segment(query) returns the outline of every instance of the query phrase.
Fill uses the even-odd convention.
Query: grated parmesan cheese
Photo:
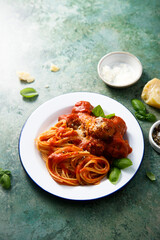
[[[83,138],[84,136],[84,132],[81,127],[80,125],[77,130],[76,130],[80,138]]]
[[[123,63],[119,63],[121,64],[114,65],[113,67],[107,66],[109,65],[104,66],[102,70],[102,74],[104,79],[105,80],[109,83],[116,85],[124,85],[131,83],[134,79],[134,74],[133,70],[130,66],[130,65]]]

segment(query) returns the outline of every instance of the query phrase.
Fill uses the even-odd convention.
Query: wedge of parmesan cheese
[[[52,72],[56,72],[60,70],[61,69],[57,66],[53,64],[52,63],[50,69]]]
[[[141,97],[144,101],[147,104],[156,108],[159,108],[160,110],[160,79],[155,78],[147,82],[142,91]]]
[[[36,79],[32,77],[29,73],[25,72],[17,72],[17,74],[19,78],[21,81],[25,81],[29,83],[33,82],[33,81]]]

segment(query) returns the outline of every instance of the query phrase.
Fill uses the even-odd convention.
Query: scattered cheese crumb
[[[52,72],[56,72],[60,70],[61,69],[57,66],[53,64],[52,63],[50,69]]]
[[[32,77],[29,73],[25,72],[17,72],[17,74],[19,78],[21,81],[25,81],[29,83],[33,82],[33,81],[36,79]]]

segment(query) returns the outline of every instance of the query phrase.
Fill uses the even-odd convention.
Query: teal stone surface
[[[0,240],[96,240],[160,240],[160,154],[154,151],[148,141],[148,133],[152,123],[139,121],[144,135],[145,151],[142,163],[134,178],[123,188],[110,196],[91,201],[72,201],[59,198],[44,191],[31,180],[23,168],[19,159],[18,146],[19,138],[22,127],[32,112],[43,103],[55,97],[66,93],[83,91],[99,93],[114,99],[122,104],[134,113],[131,103],[132,98],[140,98],[143,87],[152,78],[160,78],[160,1],[138,0],[90,0],[86,1],[60,0],[13,0],[0,0],[0,139],[0,168],[9,169],[12,173],[12,186],[10,190],[4,190],[0,185]],[[97,75],[97,64],[102,56],[113,51],[127,51],[137,56],[143,65],[143,75],[135,85],[125,89],[117,89],[108,87]],[[20,94],[20,90],[26,87],[34,87],[40,95],[34,99],[24,99]],[[36,79],[33,83],[27,84],[19,81],[16,71],[27,71]],[[160,120],[160,110],[147,106],[147,110],[155,115]],[[146,170],[155,173],[156,181],[152,182],[146,176]],[[51,62],[60,67],[60,71],[51,73],[50,68]]]

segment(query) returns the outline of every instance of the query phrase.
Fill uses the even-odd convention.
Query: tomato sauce
[[[93,106],[89,102],[85,101],[81,101],[76,103],[72,110],[72,114],[61,115],[58,120],[66,119],[67,126],[72,128],[80,132],[79,140],[73,144],[83,149],[88,151],[92,154],[99,156],[104,156],[109,159],[128,157],[126,156],[133,151],[128,142],[128,141],[123,138],[127,130],[127,127],[125,122],[121,117],[115,116],[109,119],[104,118],[100,117],[96,117],[92,114]]]

